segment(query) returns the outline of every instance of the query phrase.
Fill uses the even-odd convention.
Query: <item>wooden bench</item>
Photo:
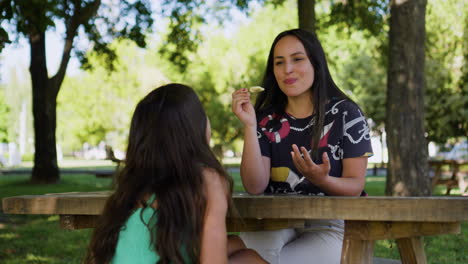
[[[446,195],[450,195],[451,190],[454,186],[458,186],[460,190],[461,194],[468,194],[466,189],[468,186],[468,180],[464,178],[468,173],[467,171],[461,170],[462,166],[468,165],[468,160],[430,160],[429,163],[430,168],[432,168],[434,172],[434,175],[432,179],[432,185],[433,189],[438,185],[445,185],[447,189]],[[443,169],[446,165],[449,169],[450,175],[448,178],[443,176]]]
[[[120,169],[124,161],[116,157],[115,155],[112,147],[108,145],[105,146],[106,156],[106,160],[109,160],[115,163],[116,165],[115,170],[111,171],[97,171],[94,173],[97,178],[113,178]]]
[[[461,197],[450,196],[438,197],[320,197],[298,196],[274,196],[266,195],[254,196],[236,193],[233,197],[235,206],[240,216],[230,215],[227,220],[228,230],[233,232],[240,231],[271,230],[290,227],[303,227],[306,220],[311,219],[345,219],[345,235],[341,260],[341,264],[372,263],[373,259],[374,240],[391,239],[396,239],[403,263],[427,263],[423,245],[423,236],[445,234],[459,234],[461,230],[460,221],[468,221],[468,199]],[[110,193],[106,192],[78,193],[69,193],[38,195],[29,195],[4,198],[2,202],[4,214],[31,214],[60,215],[60,227],[68,229],[93,228],[97,218],[101,212]]]

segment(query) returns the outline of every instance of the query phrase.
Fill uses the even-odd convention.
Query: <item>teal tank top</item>
[[[151,207],[147,207],[145,208],[139,208],[132,213],[125,224],[120,231],[115,253],[115,254],[111,262],[113,264],[126,264],[130,263],[135,264],[155,264],[159,259],[159,255],[155,252],[154,247],[151,243],[150,234],[146,224],[148,224],[152,215],[157,211]],[[150,204],[154,201],[155,197],[153,195],[148,202]],[[139,216],[142,212],[142,218]]]

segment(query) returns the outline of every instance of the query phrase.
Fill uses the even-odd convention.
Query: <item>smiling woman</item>
[[[246,88],[234,92],[232,96],[232,110],[244,126],[244,146],[241,165],[241,178],[246,191],[253,194],[268,193],[278,194],[354,196],[365,195],[364,188],[367,163],[367,158],[372,155],[368,125],[359,107],[336,86],[330,74],[322,47],[316,36],[302,29],[295,29],[282,32],[273,40],[262,85],[266,90],[258,95],[254,108],[250,101],[250,95]],[[256,249],[269,263],[339,263],[343,241],[343,220],[310,220],[304,229],[284,229],[275,231],[240,233],[247,246]]]
[[[284,94],[288,97],[288,103],[285,111],[296,117],[303,118],[312,115],[312,102],[310,98],[312,91],[310,88],[314,81],[314,69],[305,50],[304,46],[297,37],[291,36],[285,36],[278,41],[274,49],[274,58],[273,62],[274,66],[274,74],[278,82],[279,87]]]

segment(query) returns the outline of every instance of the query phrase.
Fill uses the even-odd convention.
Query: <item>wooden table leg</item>
[[[361,240],[345,238],[343,241],[343,246],[341,258],[341,264],[353,264],[357,263],[364,264],[372,264],[373,262],[374,240]]]
[[[374,241],[386,239],[396,239],[400,252],[402,263],[419,264],[425,264],[426,260],[422,240],[422,236],[429,235],[452,234],[457,234],[461,233],[461,227],[460,222],[403,222],[381,221],[371,221],[345,220],[345,232],[341,260],[341,264],[372,263],[373,259],[373,253]]]
[[[442,165],[435,165],[433,166],[434,170],[434,175],[432,179],[432,188],[434,189],[436,186],[439,180],[440,178],[441,180],[442,169]]]
[[[399,250],[402,262],[402,264],[427,264],[426,257],[423,245],[423,237],[412,237],[410,238],[401,238],[396,240]]]

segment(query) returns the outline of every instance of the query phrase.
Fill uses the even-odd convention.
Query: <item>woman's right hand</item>
[[[256,127],[256,117],[254,108],[250,101],[250,94],[246,88],[241,89],[237,90],[232,94],[232,110],[233,112],[245,126]]]

